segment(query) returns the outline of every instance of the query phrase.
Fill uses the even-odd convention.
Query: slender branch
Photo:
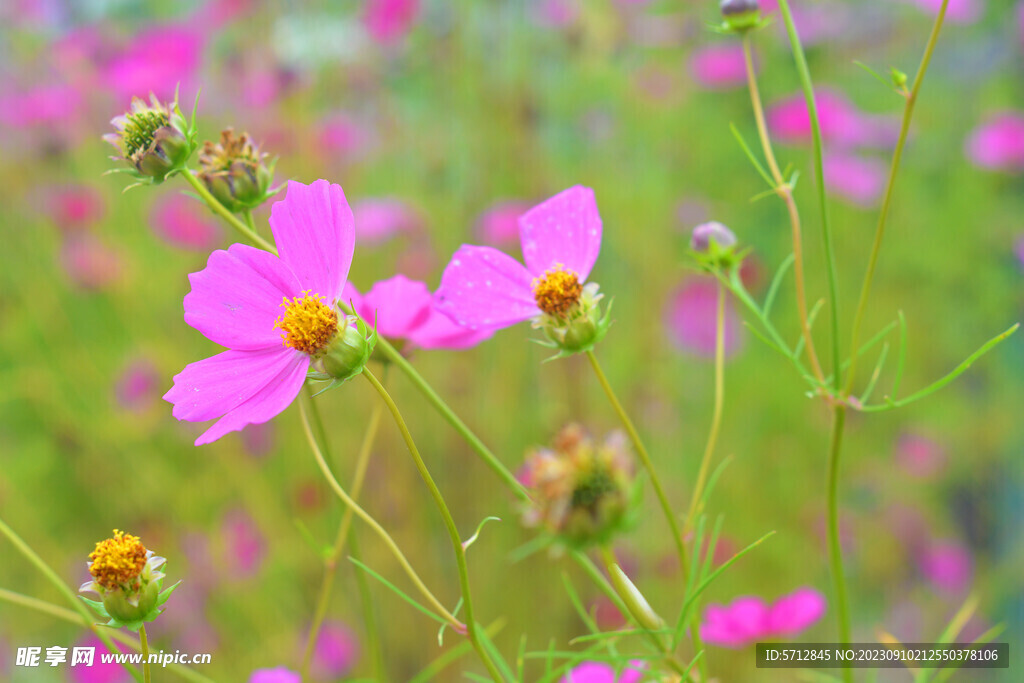
[[[194,174],[191,169],[185,169],[181,174],[194,190],[212,210],[234,228],[248,241],[254,245],[276,255],[277,251],[275,247],[258,235],[255,231],[240,220],[211,194],[203,184]]]
[[[397,406],[384,387],[368,368],[364,368],[362,374],[377,391],[388,408],[396,424],[420,474],[441,514],[455,554],[466,622],[466,634],[494,680],[503,681],[504,679],[481,642],[474,616],[474,610],[470,590],[465,550],[453,518],[441,493],[428,470]]]
[[[913,84],[906,98],[899,136],[895,148],[867,268],[862,286],[852,329],[851,342],[851,353],[857,348],[863,317],[866,311],[872,283],[888,218],[896,177],[898,173],[903,151],[908,135],[911,120],[917,99],[943,24],[949,0],[944,0],[935,21]],[[854,354],[847,374],[844,392],[849,395],[855,380],[856,355]]]
[[[836,404],[834,410],[828,467],[827,518],[827,532],[830,563],[836,597],[836,612],[839,629],[840,642],[845,644],[850,642],[850,621],[842,552],[838,514],[838,497],[839,465],[841,446],[846,414],[846,405]],[[853,680],[852,669],[846,668],[844,672],[844,679],[849,683]]]

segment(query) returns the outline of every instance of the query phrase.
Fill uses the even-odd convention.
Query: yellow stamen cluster
[[[538,307],[545,313],[555,316],[564,317],[579,301],[583,288],[576,273],[566,269],[559,263],[553,268],[546,271],[543,277],[537,278],[532,283],[535,300]]]
[[[281,305],[286,311],[275,323],[275,327],[282,329],[282,339],[285,346],[313,355],[323,350],[335,335],[338,328],[338,313],[325,303],[323,296],[312,293],[308,290],[303,292],[301,297],[295,297],[290,301],[286,296]]]
[[[140,576],[145,565],[147,551],[138,537],[113,529],[113,537],[97,543],[95,550],[88,556],[92,562],[88,570],[98,584],[108,589],[114,589],[123,584],[129,584]]]

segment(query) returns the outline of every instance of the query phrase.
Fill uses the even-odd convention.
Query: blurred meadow
[[[792,246],[785,208],[767,189],[729,129],[732,123],[760,157],[737,38],[708,30],[721,19],[714,0],[431,0],[396,2],[5,0],[0,5],[0,516],[74,589],[88,578],[87,555],[114,528],[129,530],[166,559],[169,581],[184,580],[149,633],[155,649],[213,653],[200,672],[217,681],[246,681],[254,669],[298,666],[324,568],[315,543],[330,544],[343,511],[309,454],[295,405],[267,423],[194,448],[203,426],[175,420],[162,396],[184,366],[221,350],[182,320],[182,298],[211,252],[238,239],[176,179],[126,192],[102,136],[135,95],[172,98],[177,87],[186,114],[197,92],[200,140],[216,140],[227,125],[246,132],[278,161],[276,181],[327,179],[342,186],[356,216],[356,245],[350,280],[361,292],[399,272],[436,288],[449,257],[463,243],[495,245],[519,258],[515,219],[522,211],[576,183],[595,189],[605,238],[593,275],[614,305],[614,325],[596,352],[649,447],[669,497],[681,511],[687,506],[712,416],[715,287],[687,252],[696,224],[720,220],[751,250],[743,273],[748,289],[760,299]],[[1024,634],[1024,497],[1022,397],[1024,337],[1017,333],[942,391],[896,412],[850,414],[843,458],[840,515],[855,641],[875,642],[881,629],[906,642],[932,642],[969,595],[980,602],[961,638],[969,640],[1001,623],[1014,661]],[[915,114],[865,324],[865,340],[904,313],[907,322],[906,393],[930,383],[1023,316],[1024,284],[1024,2],[960,0],[951,5]],[[824,593],[828,611],[796,640],[838,641],[825,545],[825,493],[829,416],[788,364],[743,326],[747,314],[730,300],[723,426],[714,463],[732,455],[707,505],[711,517],[723,516],[721,551],[725,558],[773,529],[778,533],[734,565],[701,598],[704,606],[754,594],[770,602],[803,586]],[[892,65],[913,76],[939,3],[926,0],[793,0],[822,111],[844,346],[867,260],[904,101],[853,61],[887,74]],[[565,576],[606,629],[622,628],[624,620],[565,555],[519,553],[538,533],[522,525],[520,504],[401,373],[385,377],[465,538],[485,516],[494,515],[468,553],[478,621],[501,622],[495,645],[514,663],[524,635],[527,652],[572,649],[568,641],[587,632],[565,591]],[[411,362],[510,470],[574,420],[600,437],[621,426],[582,356],[544,363],[551,351],[528,341],[537,332],[519,324],[466,351],[416,350]],[[314,665],[314,680],[370,680],[374,655],[366,641],[366,609],[379,630],[383,680],[407,681],[463,640],[450,630],[438,647],[437,626],[343,558]],[[439,517],[391,420],[383,420],[361,502],[390,531],[446,605],[458,600],[454,560]],[[826,296],[826,276],[806,114],[789,44],[778,20],[753,38],[758,79],[780,164],[801,171],[795,194],[803,216],[809,305]],[[14,666],[17,647],[80,644],[90,638],[82,627],[0,600],[0,681],[121,681],[127,674]],[[655,605],[678,606],[681,578],[664,520],[647,482],[637,526],[615,541],[624,568]],[[363,381],[318,396],[338,479],[347,484],[376,398]],[[792,670],[756,670],[752,650],[708,645],[707,664],[717,681],[799,681]],[[5,540],[0,543],[0,587],[67,607],[63,597]],[[377,538],[357,520],[352,533],[365,564],[407,590],[401,570]],[[791,279],[785,280],[773,316],[791,344],[799,334]],[[470,654],[424,680],[465,680],[461,671],[484,672]],[[963,672],[956,680],[1019,681],[1012,670]],[[878,400],[894,380],[891,363],[879,376]],[[880,349],[865,355],[860,377],[869,376]],[[905,671],[888,670],[878,680],[911,680]],[[829,327],[819,321],[814,336],[825,349]],[[359,580],[368,580],[371,605],[361,603]],[[271,201],[255,213],[263,235]],[[526,680],[539,676],[539,660],[528,659]]]

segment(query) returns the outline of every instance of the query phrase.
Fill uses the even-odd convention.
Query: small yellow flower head
[[[275,326],[282,330],[282,340],[284,345],[317,358],[338,332],[338,313],[324,301],[324,297],[318,294],[314,294],[307,290],[302,297],[295,297],[290,301],[286,296],[281,305],[285,310],[282,316],[275,322]]]
[[[113,537],[97,543],[95,550],[88,556],[91,561],[89,572],[102,587],[112,590],[123,585],[132,585],[137,582],[147,561],[147,550],[138,537],[113,529]]]
[[[544,277],[536,278],[532,283],[535,300],[538,308],[545,313],[552,316],[564,317],[578,304],[583,291],[583,287],[576,273],[566,269],[560,264],[545,272]]]

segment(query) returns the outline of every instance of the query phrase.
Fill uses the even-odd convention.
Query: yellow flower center
[[[147,550],[136,536],[114,529],[113,537],[97,543],[95,549],[89,556],[91,563],[89,569],[96,582],[107,589],[114,589],[123,584],[128,584],[139,577],[146,563]]]
[[[563,317],[577,304],[583,291],[583,287],[576,273],[566,269],[560,264],[556,264],[554,268],[546,271],[543,277],[533,279],[533,291],[537,306],[546,314]]]
[[[285,346],[313,355],[323,350],[335,335],[338,328],[338,316],[336,311],[325,303],[323,296],[312,293],[308,290],[303,292],[301,297],[295,297],[290,301],[286,296],[281,305],[286,311],[275,323],[275,327],[282,329],[282,339]]]

